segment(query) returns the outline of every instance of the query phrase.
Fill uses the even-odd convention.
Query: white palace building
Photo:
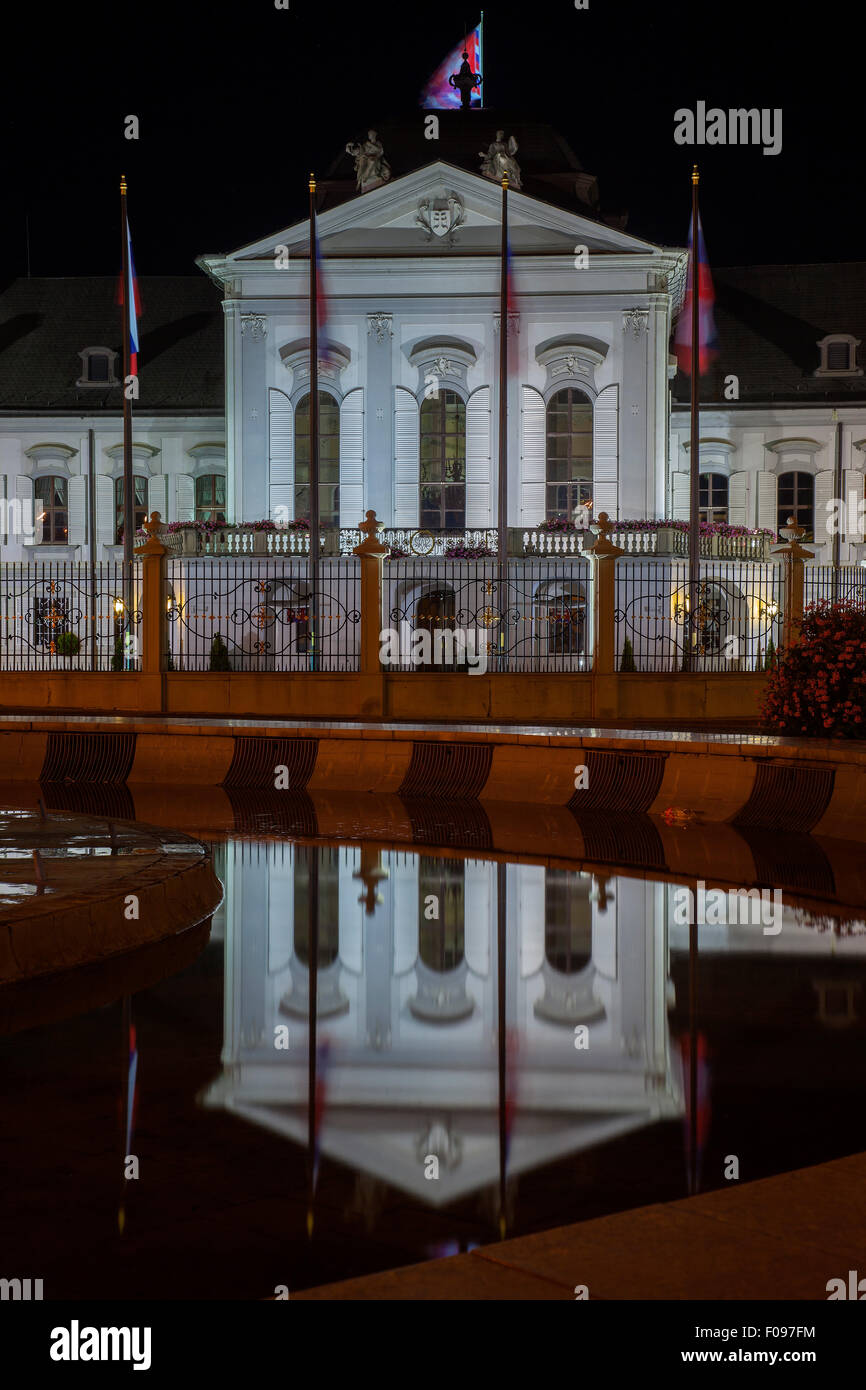
[[[425,140],[422,113],[371,136],[372,157],[355,173],[344,152],[320,184],[318,221],[331,356],[320,365],[322,526],[355,528],[369,507],[386,526],[452,533],[497,526],[500,186],[496,171],[510,160],[509,218],[515,311],[509,322],[508,524],[525,530],[554,517],[572,519],[584,505],[621,521],[687,517],[689,453],[688,382],[677,375],[669,344],[685,288],[687,252],[652,244],[601,212],[597,182],[550,127],[484,111],[440,114],[439,140]],[[166,522],[199,519],[241,523],[308,513],[309,286],[308,223],[305,218],[228,254],[204,254],[191,277],[141,277],[140,399],[134,405],[136,520],[157,509]],[[837,559],[853,561],[866,452],[866,399],[861,342],[866,321],[866,278],[860,264],[715,269],[721,353],[703,388],[700,445],[703,519],[776,532],[792,513],[814,538],[821,561],[833,559],[826,503],[841,493],[852,506]],[[42,539],[22,533],[13,508],[3,507],[2,558],[87,559],[93,518],[96,559],[117,558],[122,496],[120,329],[112,276],[103,279],[13,280],[0,296],[0,489],[42,516]]]

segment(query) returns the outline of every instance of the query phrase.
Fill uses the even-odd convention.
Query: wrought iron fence
[[[781,633],[784,579],[780,565],[721,561],[701,563],[694,621],[690,621],[691,601],[687,563],[675,561],[618,561],[616,583],[616,670],[668,672],[683,670],[722,672],[764,670],[769,647],[778,648]]]
[[[804,568],[804,606],[816,603],[851,603],[860,608],[866,607],[866,567],[858,565],[832,566],[806,564]]]
[[[383,567],[381,658],[387,669],[399,671],[588,671],[591,667],[591,571],[588,561],[535,558],[511,560],[389,560]]]
[[[214,562],[171,558],[166,561],[165,596],[168,642],[165,664],[168,670],[358,671],[360,643],[360,578],[358,561],[349,559],[322,561],[318,567],[318,582],[314,596],[308,559],[272,559]]]
[[[36,561],[29,563],[0,563],[0,669],[23,671],[46,670],[119,671],[140,669],[141,571],[137,562],[128,567],[121,562],[81,563],[65,561]]]

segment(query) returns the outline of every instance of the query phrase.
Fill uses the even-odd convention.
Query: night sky
[[[323,174],[347,140],[388,117],[417,115],[420,165],[432,156],[416,98],[425,80],[479,13],[465,3],[337,6],[294,0],[286,13],[267,0],[187,5],[150,0],[144,5],[26,6],[4,35],[3,152],[2,282],[26,272],[25,216],[29,213],[32,275],[117,274],[119,253],[117,185],[122,170],[130,182],[130,220],[139,275],[195,273],[194,258],[201,253],[231,250],[304,216],[307,171]],[[693,150],[674,144],[674,110],[696,104],[783,109],[783,149],[773,158],[754,146],[698,149],[702,172],[702,213],[710,261],[716,265],[862,260],[863,112],[853,9],[837,0],[801,7],[759,0],[749,4],[592,0],[587,11],[576,11],[572,0],[540,0],[530,5],[485,6],[485,105],[505,107],[553,124],[569,140],[583,166],[599,178],[603,208],[629,210],[628,230],[664,244],[686,243]],[[123,139],[123,118],[133,112],[141,121],[140,141]]]

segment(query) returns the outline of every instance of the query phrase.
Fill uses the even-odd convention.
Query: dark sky
[[[2,93],[4,210],[0,223],[1,279],[25,272],[25,216],[28,212],[33,275],[116,274],[119,255],[117,184],[122,170],[130,181],[130,215],[138,273],[193,273],[196,254],[233,248],[279,229],[304,214],[307,171],[323,173],[345,142],[378,120],[416,109],[419,88],[478,13],[464,3],[331,6],[319,0],[292,0],[286,13],[267,0],[126,4],[38,5],[30,1],[16,30],[6,29]],[[783,108],[783,149],[776,157],[749,146],[699,150],[702,173],[702,214],[711,264],[863,259],[863,101],[852,6],[837,0],[803,6],[694,0],[589,0],[589,10],[577,12],[572,0],[536,0],[534,4],[485,6],[485,104],[513,108],[558,127],[586,169],[598,176],[604,206],[629,209],[629,230],[659,242],[683,245],[687,234],[693,151],[673,143],[674,111],[702,100],[715,106]],[[123,139],[123,118],[132,112],[140,118],[140,141]]]

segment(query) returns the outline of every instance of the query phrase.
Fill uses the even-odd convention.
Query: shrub
[[[848,603],[811,605],[806,611],[796,638],[790,646],[772,654],[772,664],[762,709],[764,723],[770,730],[827,737],[863,738],[866,731],[866,611]],[[768,647],[768,665],[771,659]]]
[[[124,657],[123,632],[118,632],[115,638],[113,654],[111,660],[111,670],[114,672],[121,672],[124,668]]]
[[[74,633],[70,631],[65,631],[57,635],[55,641],[55,650],[58,655],[65,658],[71,658],[77,656],[81,647],[81,642],[79,637]]]
[[[629,637],[625,637],[620,662],[620,672],[636,672],[637,668],[635,663],[632,644]]]
[[[212,642],[210,657],[210,670],[224,672],[232,670],[228,650],[220,634],[216,633]]]

